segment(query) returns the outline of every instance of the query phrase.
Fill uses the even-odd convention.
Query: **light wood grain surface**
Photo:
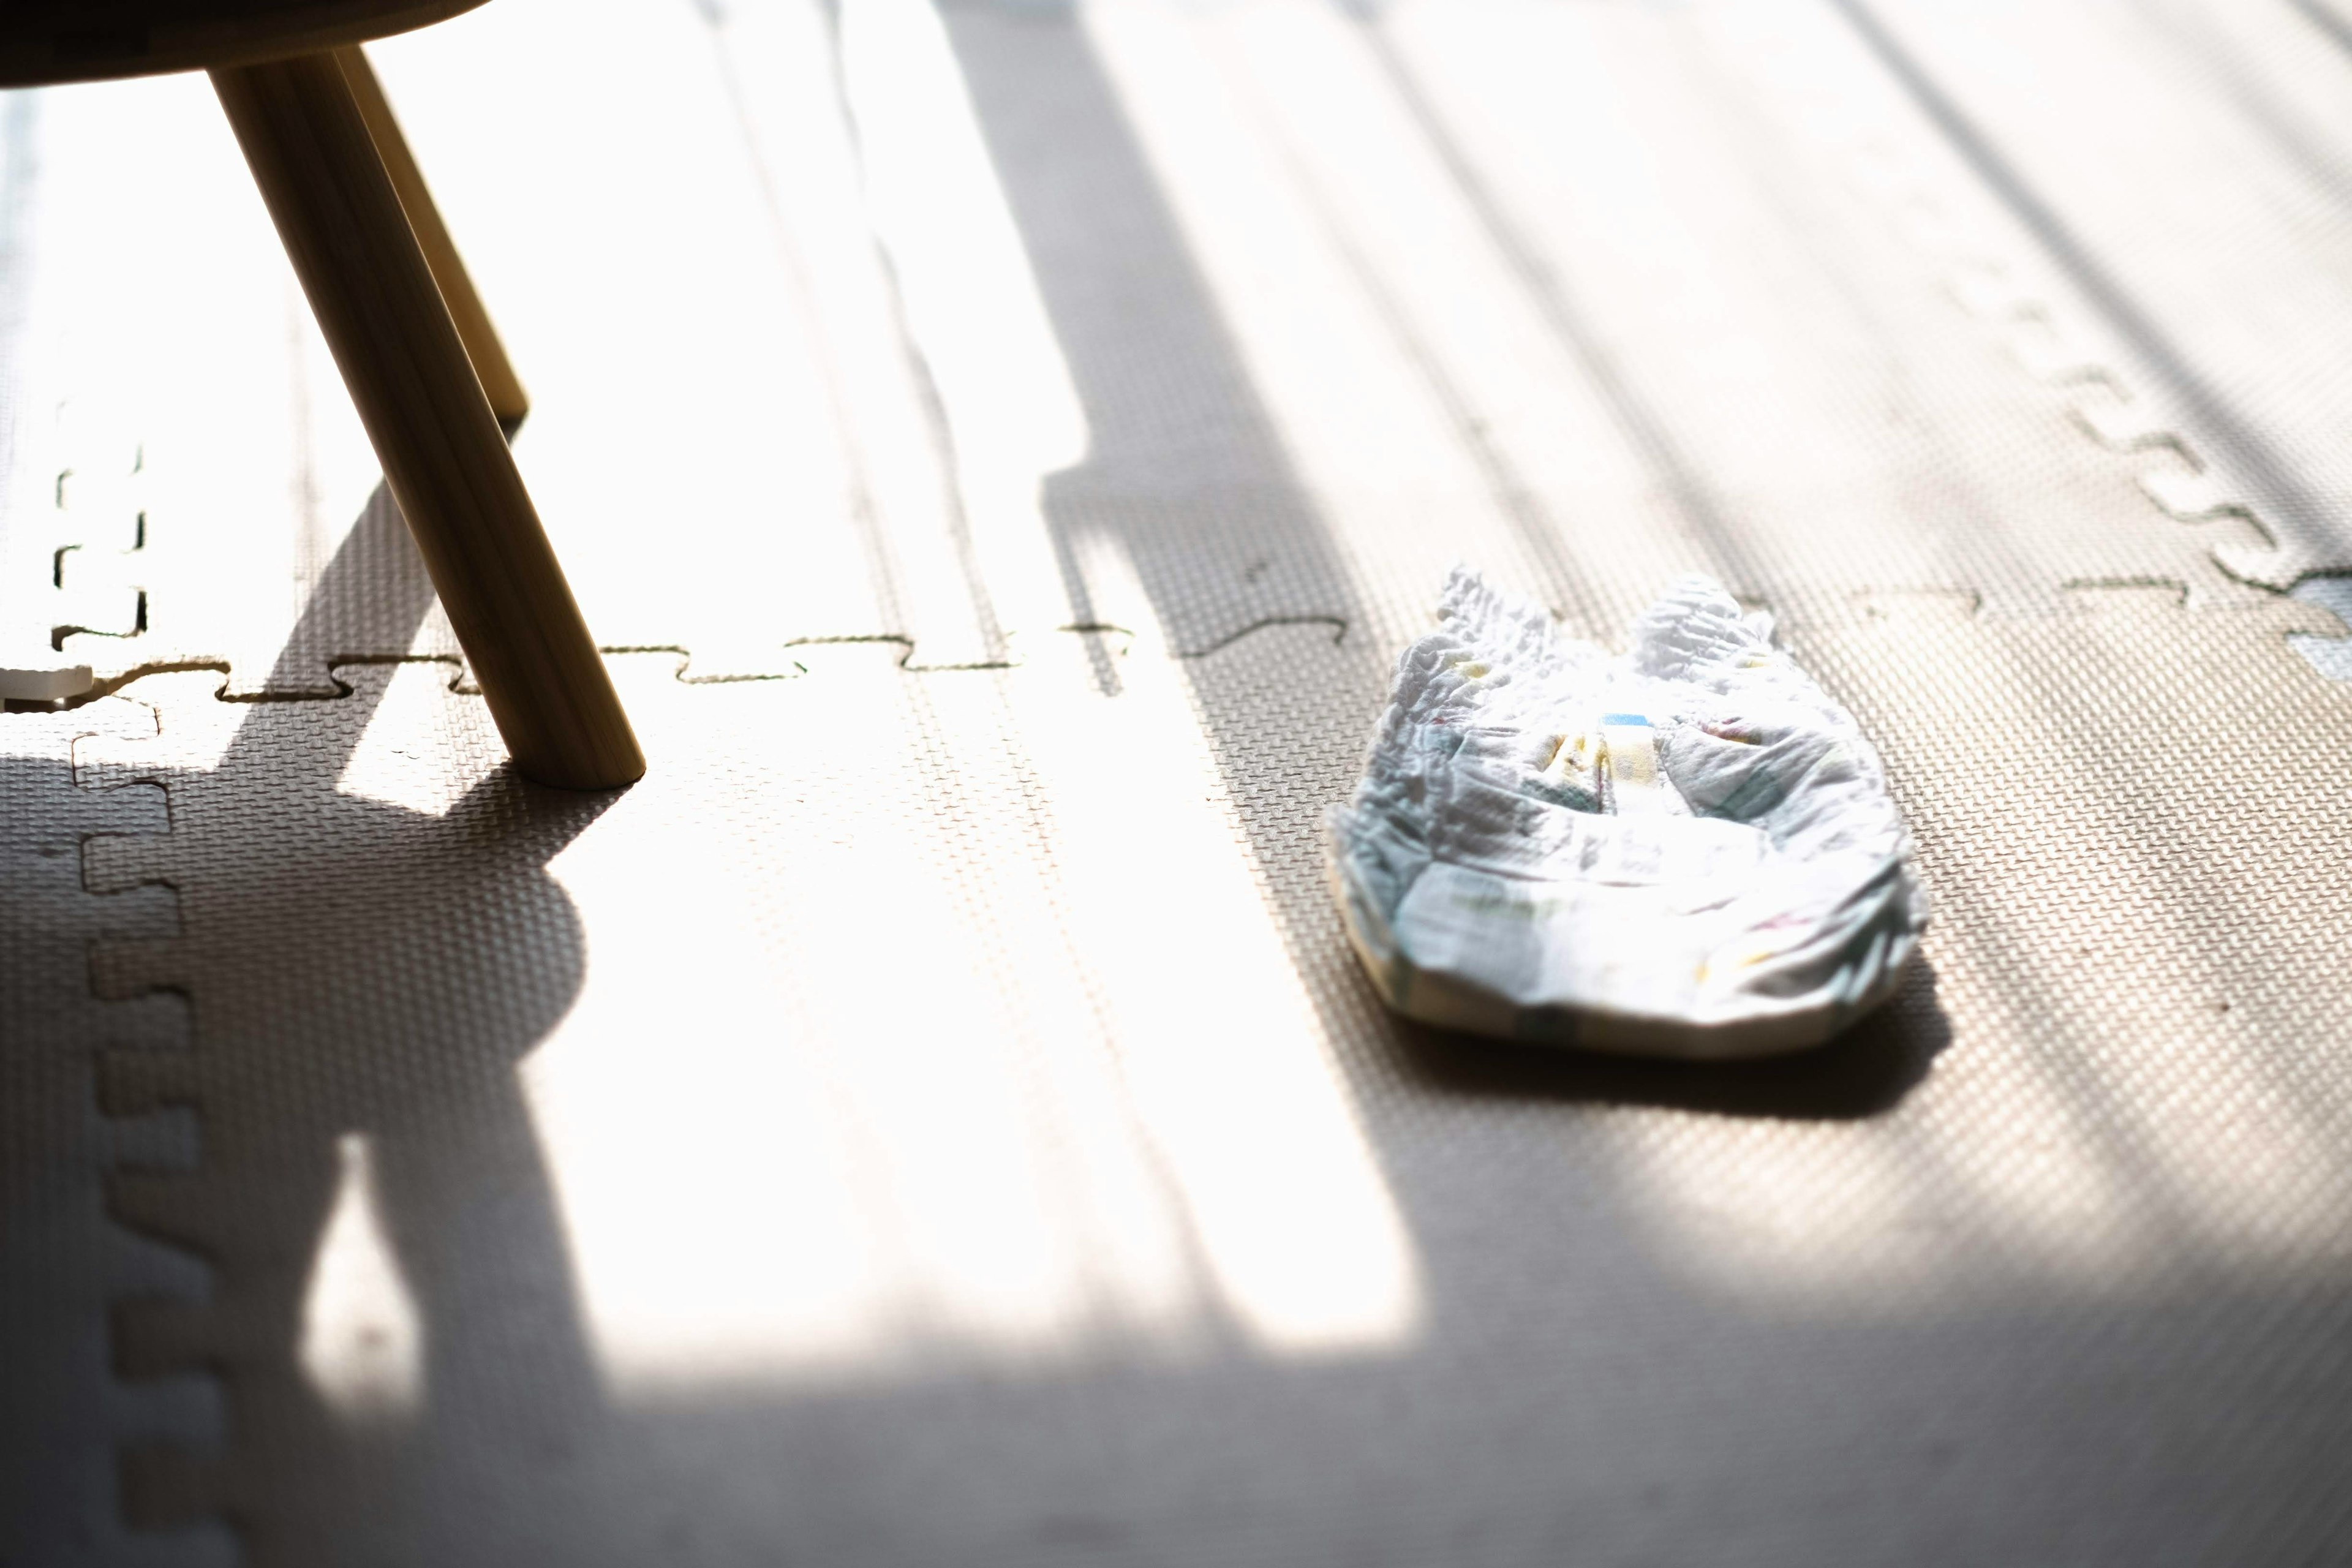
[[[383,164],[495,416],[510,436],[529,412],[529,400],[458,252],[363,49],[353,46],[334,51]]]
[[[336,57],[325,54],[214,72],[215,86],[458,637],[518,767],[535,781],[577,789],[615,787],[641,776],[646,763],[395,191],[379,159],[364,115]]]

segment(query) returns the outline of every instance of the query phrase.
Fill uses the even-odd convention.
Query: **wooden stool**
[[[503,438],[528,405],[358,44],[469,11],[484,0],[0,0],[0,88],[30,86],[206,68],[507,747],[522,773],[543,784],[586,789],[618,787],[642,776],[646,763]]]

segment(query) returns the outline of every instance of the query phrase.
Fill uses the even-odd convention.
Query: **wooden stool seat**
[[[254,64],[353,45],[447,19],[481,5],[486,0],[7,0],[0,5],[0,87],[24,87]]]
[[[509,750],[527,777],[568,788],[611,788],[641,777],[646,762],[505,442],[527,404],[358,44],[471,10],[484,0],[0,0],[0,86],[17,87],[206,68],[384,471]]]

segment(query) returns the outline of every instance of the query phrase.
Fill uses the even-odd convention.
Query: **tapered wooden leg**
[[[542,783],[573,788],[614,788],[642,776],[646,762],[544,531],[341,64],[330,53],[213,71],[213,81],[303,288],[503,737],[521,773]]]
[[[358,46],[334,51],[379,154],[493,411],[502,427],[511,435],[529,412],[529,400],[432,198],[368,58]]]

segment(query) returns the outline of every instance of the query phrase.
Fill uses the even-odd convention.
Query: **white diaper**
[[[1666,1057],[1733,1058],[1790,1050],[1823,1040],[1893,993],[1927,917],[1908,861],[1909,841],[1874,751],[1853,721],[1712,582],[1685,577],[1638,620],[1625,658],[1559,637],[1542,610],[1506,599],[1465,568],[1445,584],[1435,630],[1405,650],[1361,783],[1329,819],[1332,870],[1349,934],[1388,1005],[1417,1020],[1492,1035]]]

